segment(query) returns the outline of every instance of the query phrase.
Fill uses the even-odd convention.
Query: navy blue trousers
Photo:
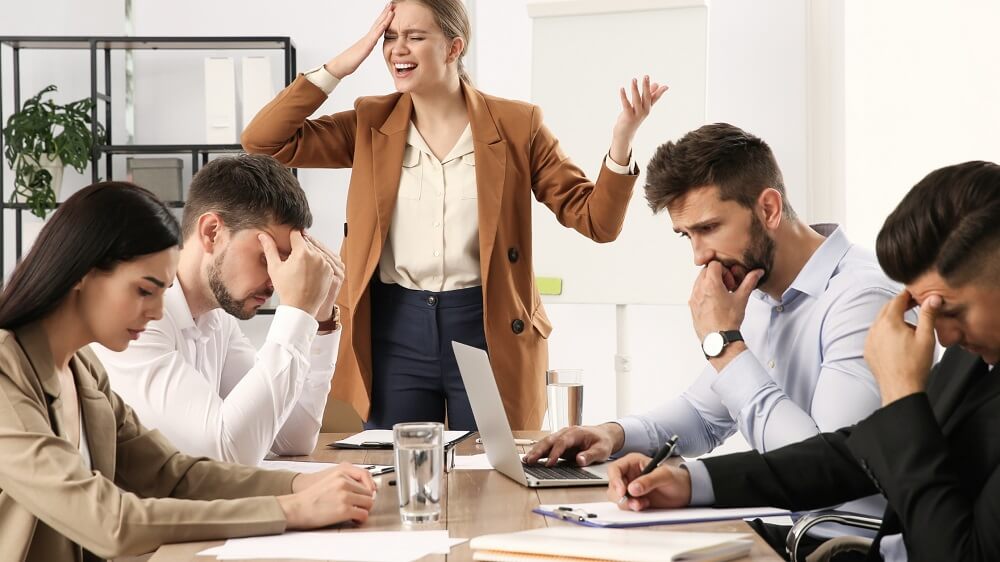
[[[394,423],[428,421],[447,422],[449,429],[475,431],[476,425],[451,344],[452,340],[487,350],[483,320],[483,300],[481,286],[444,292],[414,291],[392,284],[383,284],[376,278],[372,283],[372,358],[373,362],[372,407],[365,429],[391,429]]]

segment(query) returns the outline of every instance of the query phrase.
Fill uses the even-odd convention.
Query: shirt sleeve
[[[272,452],[281,455],[307,455],[312,453],[315,448],[322,425],[323,417],[331,385],[340,339],[341,329],[327,334],[316,336],[311,347],[309,368],[301,395],[291,413],[279,432],[272,446]]]
[[[696,381],[681,395],[648,412],[638,416],[628,416],[616,421],[624,428],[625,440],[622,448],[616,455],[638,452],[651,455],[673,435],[678,435],[677,453],[687,457],[694,457],[710,451],[723,442],[736,431],[736,426],[728,411],[710,386],[717,374],[709,364]]]
[[[335,88],[339,84],[340,80],[334,76],[322,66],[306,71],[303,76],[308,80],[322,90],[326,95],[330,95]]]
[[[145,424],[160,430],[182,451],[188,454],[255,466],[263,459],[302,395],[309,368],[309,352],[318,324],[311,316],[292,306],[278,306],[265,342],[260,350],[255,350],[236,327],[232,327],[233,333],[217,350],[205,349],[202,353],[223,353],[220,385],[217,389],[195,366],[187,362],[177,349],[187,341],[177,341],[166,326],[151,323],[146,332],[124,352],[114,353],[95,348],[110,372],[114,373],[114,387],[136,411]]]
[[[821,432],[832,431],[855,423],[879,407],[880,398],[876,383],[863,358],[864,343],[868,329],[882,307],[892,296],[888,291],[872,290],[848,297],[846,302],[831,309],[824,323],[820,354],[821,364],[812,402],[807,409],[797,405],[769,375],[756,356],[749,350],[744,351],[717,374],[711,386],[738,425],[753,448],[765,452],[806,439]]]
[[[703,463],[699,461],[688,461],[681,464],[680,466],[688,470],[691,481],[691,497],[689,505],[694,506],[712,506],[715,502],[714,490],[709,472]]]
[[[98,406],[113,412],[118,434],[88,434],[93,443],[117,439],[116,479],[86,467],[78,450],[65,439],[52,433],[50,416],[37,395],[25,392],[7,376],[0,376],[0,471],[0,487],[17,505],[63,536],[105,559],[154,551],[160,544],[283,532],[286,518],[275,498],[263,494],[290,493],[292,473],[271,474],[242,467],[232,467],[179,454],[157,432],[143,429],[131,411],[106,388],[105,404]],[[204,490],[213,483],[220,489],[255,497],[207,502],[178,499],[185,491]],[[143,472],[144,493],[154,489],[177,494],[169,499],[131,492],[126,478]],[[0,357],[0,373],[19,367]]]

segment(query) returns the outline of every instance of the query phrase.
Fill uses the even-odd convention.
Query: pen
[[[671,455],[679,439],[678,435],[673,435],[658,451],[656,454],[643,469],[638,477],[647,475],[657,468],[663,461]],[[624,495],[619,499],[618,504],[622,504],[631,497],[628,492],[626,484],[626,490]]]

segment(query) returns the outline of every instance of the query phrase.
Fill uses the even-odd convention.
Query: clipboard
[[[582,504],[542,505],[532,510],[534,513],[588,527],[607,528],[625,528],[732,520],[762,517],[785,516],[793,515],[791,511],[770,507],[732,508],[712,508],[698,507],[675,509],[655,509],[638,512],[622,510],[613,502],[595,502]]]
[[[340,449],[379,449],[388,450],[393,448],[393,435],[392,430],[366,430],[345,439],[329,443],[326,447]],[[448,450],[472,435],[472,431],[444,431],[444,449]]]

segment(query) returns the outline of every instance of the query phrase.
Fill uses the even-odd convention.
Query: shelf
[[[26,203],[13,203],[4,201],[6,202],[0,203],[0,208],[14,210],[26,211],[31,209]],[[182,201],[164,201],[163,204],[169,208],[183,208],[186,202]],[[55,207],[57,207],[63,202],[57,202]]]
[[[156,154],[179,153],[183,154],[200,153],[230,153],[243,152],[241,144],[155,144],[153,145],[96,145],[96,151],[106,154]]]
[[[0,47],[11,47],[15,113],[21,104],[21,52],[30,49],[67,50],[83,51],[90,54],[90,98],[95,106],[90,110],[93,123],[99,122],[99,102],[103,102],[103,124],[109,135],[101,140],[108,144],[96,145],[90,154],[92,182],[100,181],[102,170],[105,180],[115,179],[115,155],[174,155],[190,157],[191,171],[195,173],[208,162],[212,154],[234,154],[244,151],[240,144],[116,144],[110,134],[115,128],[112,121],[112,51],[125,49],[155,51],[215,51],[238,50],[279,51],[284,66],[283,79],[286,86],[294,80],[296,71],[296,46],[289,36],[246,36],[224,37],[186,36],[0,36]],[[19,262],[22,255],[22,228],[24,211],[31,211],[26,204],[3,202],[0,196],[0,242],[6,235],[4,209],[13,210],[15,215],[15,255]],[[0,274],[5,272],[4,250],[7,244],[0,244]],[[184,201],[165,202],[169,208],[183,208]],[[5,168],[0,165],[0,184],[4,183]],[[0,96],[3,96],[3,72],[0,70]],[[103,85],[99,81],[99,70],[103,64]],[[4,149],[4,140],[0,136],[0,154]],[[96,124],[92,124],[92,131],[96,132]],[[0,288],[4,282],[0,275]]]
[[[0,36],[0,42],[13,48],[30,49],[89,49],[93,43],[98,49],[138,49],[161,50],[200,50],[231,49],[236,50],[259,49],[283,49],[287,46],[295,47],[290,38],[271,36],[229,38],[223,37],[181,37],[111,36],[92,37],[78,36],[51,37],[33,36]]]

